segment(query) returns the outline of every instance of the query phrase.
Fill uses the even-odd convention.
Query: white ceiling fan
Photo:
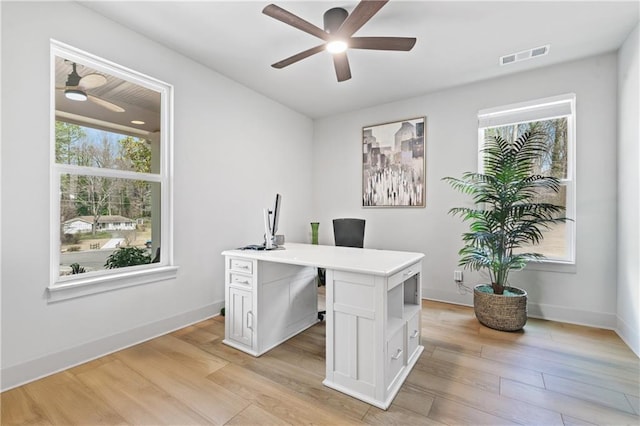
[[[81,77],[76,70],[77,65],[74,61],[72,64],[72,71],[68,76],[64,87],[56,87],[57,90],[63,90],[66,98],[75,101],[84,101],[88,100],[111,111],[124,113],[125,109],[113,103],[100,98],[88,93],[89,90],[102,86],[107,83],[107,78],[101,74],[95,73],[91,73]]]

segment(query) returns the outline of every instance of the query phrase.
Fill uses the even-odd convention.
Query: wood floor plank
[[[290,345],[288,341],[266,353],[270,357],[274,357],[290,364],[291,365],[295,365],[324,379],[326,372],[325,356],[320,356],[315,353],[310,353],[294,345]]]
[[[318,404],[313,405],[298,396],[296,392],[278,384],[260,375],[241,367],[230,364],[229,365],[211,374],[208,378],[219,385],[235,393],[239,397],[249,401],[285,421],[295,424],[323,424],[327,425],[338,424],[358,424],[363,422],[354,421],[323,407]]]
[[[603,344],[597,337],[587,338],[591,332],[592,327],[574,326],[575,331],[584,329],[584,334],[581,338],[563,339],[567,341],[558,341],[553,338],[545,339],[528,334],[526,325],[523,332],[507,333],[485,327],[481,328],[480,336],[495,341],[493,346],[507,348],[512,347],[513,350],[520,350],[532,356],[559,362],[572,363],[580,361],[585,363],[585,368],[591,364],[596,364],[593,368],[598,369],[604,366],[612,366],[626,369],[631,374],[639,375],[640,371],[640,364],[632,352],[625,346]],[[605,333],[609,336],[614,333],[609,330],[594,329]],[[597,341],[601,344],[594,345]],[[595,332],[593,336],[599,336]]]
[[[216,370],[225,366],[228,362],[172,335],[164,335],[145,343],[152,348],[179,363],[185,368],[189,368],[202,375],[205,376]]]
[[[207,327],[199,324],[184,328],[171,333],[172,336],[177,337],[184,341],[196,344],[210,343],[223,338],[224,336],[224,329],[221,330],[222,334],[218,334],[215,329],[213,321],[208,321]]]
[[[460,353],[466,353],[475,356],[480,356],[482,351],[483,343],[481,342],[474,342],[464,338],[467,336],[459,336],[451,338],[451,331],[444,332],[431,329],[426,331],[424,330],[429,326],[423,322],[422,325],[423,334],[421,338],[421,341],[424,346],[427,353],[431,353],[438,347]]]
[[[514,423],[527,424],[562,425],[560,413],[549,410],[521,401],[505,397],[497,393],[491,393],[467,384],[457,382],[431,374],[419,369],[414,369],[407,378],[407,382],[425,391],[426,394],[439,398],[447,399],[468,407],[478,407],[485,413]],[[442,421],[438,418],[434,419]]]
[[[499,391],[499,376],[457,364],[452,358],[451,362],[427,356],[423,354],[416,363],[415,368],[437,376],[469,385],[487,392],[497,394]]]
[[[251,403],[247,408],[242,411],[231,420],[224,425],[227,426],[250,426],[263,425],[280,426],[289,425],[291,424],[271,414],[267,411]]]
[[[629,401],[626,397],[624,393],[614,391],[598,386],[591,385],[548,374],[544,374],[545,388],[552,391],[579,398],[583,400],[589,401],[633,414],[635,413]]]
[[[405,382],[398,393],[392,404],[392,407],[400,407],[418,414],[426,418],[429,413],[434,400],[434,397],[423,392],[421,388]],[[375,417],[384,417],[381,413],[377,413]]]
[[[499,386],[499,377],[505,377],[539,387],[544,387],[542,375],[539,371],[522,367],[515,369],[505,368],[503,363],[499,361],[472,356],[462,353],[457,353],[441,348],[437,348],[432,355],[434,362],[441,361],[445,361],[460,368],[460,375],[467,378],[470,371],[477,372],[482,372],[489,376],[495,378],[495,383],[492,383],[495,387],[497,394]]]
[[[224,361],[238,365],[242,365],[247,362],[251,362],[254,357],[252,356],[222,343],[222,340],[217,340],[213,342],[201,343],[197,344],[198,348]]]
[[[492,415],[472,407],[444,398],[436,398],[433,404],[428,418],[448,425],[489,425],[495,426],[500,425],[513,425],[512,421]]]
[[[309,328],[307,333],[302,333],[290,338],[286,343],[299,348],[317,356],[325,356],[325,334],[316,333],[324,323],[319,323],[317,328],[316,326]]]
[[[3,392],[0,396],[0,424],[5,426],[22,425],[50,425],[52,424],[44,415],[38,403],[31,398],[26,391],[24,386]]]
[[[113,362],[103,364],[91,370],[86,370],[76,376],[89,388],[112,407],[130,424],[145,425],[206,424],[207,420],[156,386],[116,358]]]
[[[33,401],[37,402],[44,417],[53,424],[60,425],[80,425],[84,424],[99,425],[123,425],[127,424],[124,418],[113,408],[98,397],[72,374],[65,371],[25,385],[24,388]]]
[[[394,405],[386,411],[373,407],[368,411],[363,421],[370,425],[378,425],[382,426],[393,425],[404,426],[408,425],[441,426],[445,424],[438,421],[419,414],[414,411],[398,406]]]
[[[624,369],[617,370],[612,366],[600,370],[584,369],[578,359],[574,365],[567,360],[563,362],[553,361],[544,357],[531,356],[519,349],[510,350],[509,348],[485,345],[482,352],[482,357],[496,361],[506,365],[533,370],[569,379],[610,389],[637,396],[640,389],[638,385],[638,375],[630,374]]]
[[[244,400],[237,395],[213,382],[191,369],[182,367],[182,364],[145,344],[142,344],[119,352],[115,355],[131,368],[140,374],[170,395],[214,424],[224,424],[235,416],[249,405],[249,401]]]
[[[596,426],[596,424],[594,423],[588,422],[581,419],[577,419],[573,417],[566,415],[562,415],[564,423],[565,426]]]
[[[549,321],[535,318],[528,318],[526,325],[524,329],[524,334],[530,337],[534,337],[541,340],[543,339],[547,340],[551,340],[552,334],[549,325]]]
[[[549,325],[552,340],[567,343],[574,347],[577,343],[584,343],[590,346],[594,340],[599,341],[603,344],[597,349],[610,354],[619,352],[628,353],[630,350],[614,331],[595,327],[586,327],[574,324],[557,322],[551,322]]]
[[[636,425],[640,423],[640,417],[630,414],[588,401],[578,398],[547,390],[506,379],[503,379],[501,385],[501,395],[507,396],[514,399],[531,403],[541,407],[545,407],[580,420],[605,425]]]
[[[242,367],[283,386],[292,391],[296,392],[299,397],[310,403],[317,403],[325,408],[340,411],[343,416],[357,421],[362,419],[370,406],[364,402],[327,387],[322,384],[325,375],[318,375],[305,369],[281,359],[276,355],[267,353],[254,363],[247,363]]]
[[[442,322],[438,320],[423,319],[423,334],[431,336],[437,336],[441,337],[443,341],[461,343],[463,347],[473,342],[478,345],[491,344],[498,346],[509,346],[515,344],[523,346],[529,346],[532,348],[548,346],[554,348],[560,345],[552,340],[550,334],[546,333],[542,330],[532,327],[531,330],[527,327],[523,330],[515,332],[506,332],[493,330],[479,324],[473,316],[467,317],[462,316],[463,319],[457,323],[450,319],[446,322]],[[465,307],[468,311],[468,315],[472,315],[473,309],[469,307]]]
[[[627,394],[626,393],[626,397],[633,409],[635,414],[640,414],[640,398],[637,398],[639,397]]]
[[[550,337],[546,337],[538,333],[529,333],[528,323],[523,330],[512,332],[505,332],[481,326],[477,336],[470,338],[479,339],[486,345],[503,350],[519,351],[532,357],[541,358],[559,362],[568,360],[575,361],[581,359],[602,362],[610,359],[606,353],[593,346],[593,342],[598,340],[592,340],[590,346],[579,344],[557,342]],[[637,368],[637,363],[630,359],[631,352],[625,351],[621,356],[634,372]],[[583,327],[586,331],[592,327]],[[547,322],[554,324],[551,320]]]

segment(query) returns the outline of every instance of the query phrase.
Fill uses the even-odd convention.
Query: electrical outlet
[[[462,282],[463,280],[462,271],[458,270],[455,270],[454,273],[454,281],[457,282]]]

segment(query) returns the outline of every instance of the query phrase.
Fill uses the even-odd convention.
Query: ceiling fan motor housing
[[[347,17],[348,13],[345,9],[337,7],[328,10],[323,14],[324,30],[331,34],[335,33],[340,27]]]
[[[68,76],[67,83],[66,81],[66,86],[78,86],[80,82],[81,78],[78,74],[76,70],[76,63],[72,63],[72,71]]]

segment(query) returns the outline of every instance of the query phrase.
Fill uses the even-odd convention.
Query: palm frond
[[[482,149],[484,173],[470,172],[464,173],[460,179],[449,177],[444,178],[454,189],[471,196],[476,208],[458,207],[450,209],[449,213],[469,223],[469,231],[462,234],[464,245],[459,252],[459,265],[475,270],[487,270],[495,283],[506,285],[509,271],[523,269],[527,262],[540,260],[545,257],[538,253],[513,253],[513,251],[527,245],[540,243],[544,237],[543,232],[556,224],[571,220],[563,216],[565,208],[551,203],[537,201],[542,192],[559,192],[562,183],[556,178],[533,173],[534,167],[547,150],[546,135],[538,131],[523,132],[513,143],[500,136],[488,136]]]

